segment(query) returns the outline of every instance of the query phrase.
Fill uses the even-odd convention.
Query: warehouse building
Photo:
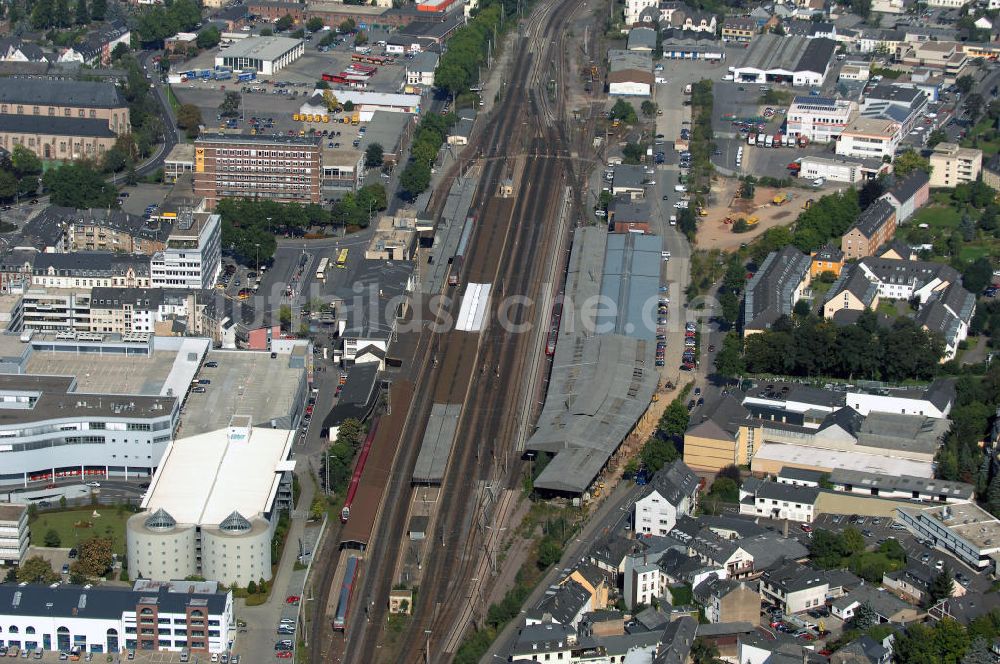
[[[178,440],[169,446],[142,503],[143,511],[131,517],[127,523],[128,570],[131,575],[158,580],[199,576],[229,585],[245,586],[252,581],[272,579],[271,538],[280,512],[291,508],[291,485],[295,462],[289,458],[295,430],[253,428],[250,417],[236,415],[226,428]]]
[[[304,41],[285,37],[269,36],[267,37],[248,37],[239,41],[215,56],[215,67],[228,67],[236,71],[250,69],[256,71],[259,75],[272,76],[294,62],[304,54]]]
[[[800,163],[799,177],[805,180],[811,179],[822,178],[832,182],[841,182],[851,184],[857,184],[878,178],[881,174],[887,174],[890,170],[890,165],[879,159],[849,158],[833,155],[829,156],[809,155],[803,157]]]
[[[609,70],[608,77],[609,94],[613,96],[651,96],[654,82],[651,53],[612,49],[608,51]]]
[[[822,86],[830,66],[831,59],[836,49],[836,42],[825,38],[809,38],[801,36],[781,36],[773,34],[762,34],[751,43],[741,64],[731,69],[735,81],[749,83],[787,83],[797,87]]]

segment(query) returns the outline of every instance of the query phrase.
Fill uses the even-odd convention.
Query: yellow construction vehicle
[[[756,216],[752,216],[748,218],[747,217],[746,222],[748,226],[754,226],[759,222],[759,218]]]
[[[788,202],[790,198],[786,192],[780,192],[774,196],[772,200],[773,205],[780,206]]]

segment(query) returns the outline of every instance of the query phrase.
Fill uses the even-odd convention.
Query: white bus
[[[329,258],[324,257],[320,261],[316,274],[316,279],[321,281],[325,281],[326,276],[326,272],[329,266]]]

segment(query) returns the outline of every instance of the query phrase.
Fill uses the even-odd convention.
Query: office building
[[[787,134],[797,137],[804,137],[813,142],[825,143],[835,139],[843,130],[857,111],[857,105],[854,101],[812,96],[796,96],[789,108],[787,115]]]
[[[279,513],[291,507],[291,483],[295,462],[289,458],[295,430],[253,428],[249,416],[235,415],[228,427],[177,440],[169,446],[142,503],[143,511],[130,518],[126,526],[129,575],[155,579],[183,578],[195,575],[230,585],[245,586],[252,581],[271,580],[272,573],[271,541]]]
[[[213,209],[220,198],[258,198],[279,202],[320,203],[321,166],[321,137],[210,134],[199,137],[195,143],[195,161],[194,190],[197,197],[205,198],[208,209]]]
[[[151,262],[151,279],[153,287],[198,289],[205,290],[213,288],[221,268],[221,219],[219,215],[207,212],[193,212],[189,210],[181,210],[167,239],[165,250],[153,254]]]
[[[24,560],[28,549],[29,541],[28,511],[25,505],[9,503],[0,503],[0,567],[17,566]]]
[[[127,650],[189,651],[202,654],[226,652],[234,636],[235,619],[232,593],[219,591],[216,585],[202,582],[180,581],[160,584],[140,581],[134,587],[15,584],[0,585],[0,640],[4,645],[21,649],[68,652],[78,648],[80,652],[115,655]]]
[[[902,126],[899,122],[883,119],[857,117],[842,131],[836,146],[836,154],[842,156],[881,160],[885,157],[892,158],[901,139],[905,135],[902,131]]]
[[[131,128],[128,104],[114,83],[47,79],[12,78],[0,78],[0,147],[10,151],[17,145],[23,145],[44,160],[98,159],[113,146],[118,136],[129,133]]]

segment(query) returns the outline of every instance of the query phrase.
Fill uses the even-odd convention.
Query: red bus
[[[390,56],[381,55],[370,55],[355,53],[352,56],[352,61],[377,65],[388,65],[394,63],[394,58]]]
[[[324,81],[336,83],[346,83],[346,79],[344,78],[342,74],[337,74],[323,73],[321,78]]]

